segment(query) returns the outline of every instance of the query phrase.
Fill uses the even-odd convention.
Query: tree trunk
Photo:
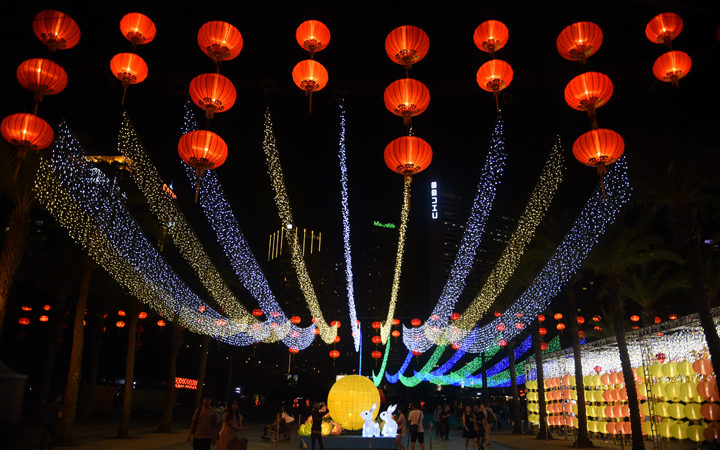
[[[624,322],[625,309],[621,283],[616,275],[609,275],[607,281],[608,293],[608,297],[614,310],[614,323],[616,338],[628,399],[628,405],[630,412],[631,433],[633,450],[644,450],[645,448],[642,434],[642,430],[636,384],[625,337]]]
[[[125,376],[125,383],[123,389],[123,401],[121,421],[119,425],[117,437],[122,438],[127,438],[132,408],[132,398],[134,379],[134,370],[136,350],[138,315],[140,311],[139,302],[133,298],[128,312],[129,316],[127,346]]]
[[[104,313],[101,311],[95,313],[91,333],[89,353],[89,358],[88,367],[89,365],[86,393],[82,409],[81,419],[84,423],[89,421],[94,407],[94,394],[97,386],[99,358],[103,342]]]
[[[513,434],[522,434],[522,419],[520,409],[520,402],[516,378],[515,365],[514,346],[512,342],[509,342],[506,348],[508,353],[511,384],[512,404],[512,412],[514,420]]]
[[[84,337],[83,321],[93,272],[96,266],[89,256],[84,256],[84,266],[75,313],[73,329],[73,339],[68,371],[65,392],[63,398],[63,412],[58,428],[58,442],[71,444],[74,424],[76,416],[79,384],[81,374]]]
[[[570,330],[572,342],[575,366],[575,373],[578,415],[578,432],[577,439],[575,443],[575,448],[590,448],[594,447],[592,442],[589,437],[587,425],[587,418],[582,363],[581,350],[579,339],[579,330],[577,318],[577,307],[575,295],[575,284],[574,280],[567,284],[566,290],[568,301]]]
[[[177,358],[182,341],[182,336],[184,329],[176,320],[173,323],[173,331],[171,341],[169,359],[168,374],[166,396],[162,417],[158,431],[163,432],[171,432],[173,417],[177,394],[175,386]]]
[[[10,214],[7,224],[7,232],[0,255],[0,338],[2,337],[3,327],[6,315],[8,299],[14,276],[21,262],[25,248],[30,225],[30,217],[29,208],[23,204],[17,204]]]
[[[43,405],[48,401],[53,379],[53,374],[57,352],[62,334],[62,328],[67,307],[65,301],[65,294],[63,293],[57,297],[52,309],[50,316],[51,321],[48,339],[48,346],[43,366],[43,372],[39,390],[38,401],[38,414],[41,414]]]
[[[209,350],[209,342],[210,340],[209,335],[204,335],[202,339],[201,347],[201,351],[199,365],[198,380],[197,389],[195,395],[195,409],[199,408],[204,391],[205,379],[206,374],[207,362]]]
[[[541,342],[541,338],[537,329],[532,332],[532,341],[536,367],[536,377],[538,385],[539,427],[537,438],[542,440],[553,439],[547,426],[547,405],[545,397],[544,378],[544,373],[542,357]],[[536,328],[540,328],[540,322]]]
[[[488,399],[487,394],[487,369],[486,364],[485,353],[483,352],[481,356],[482,366],[482,373],[481,371],[482,379],[482,398],[486,403]]]

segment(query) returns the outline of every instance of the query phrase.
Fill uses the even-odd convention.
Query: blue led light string
[[[382,364],[378,373],[371,371],[371,377],[375,386],[379,386],[382,381],[384,375],[386,370],[389,355],[390,347],[390,340],[388,340],[385,345],[385,347]]]

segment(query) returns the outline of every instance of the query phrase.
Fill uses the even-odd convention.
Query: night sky
[[[65,117],[90,154],[116,154],[116,134],[120,124],[120,83],[110,73],[109,62],[113,54],[132,50],[119,31],[119,20],[126,12],[141,11],[154,20],[159,33],[154,41],[136,50],[149,64],[148,80],[128,88],[126,107],[164,179],[174,182],[180,205],[213,254],[218,254],[212,233],[193,201],[176,151],[189,82],[196,75],[215,70],[196,42],[198,27],[210,20],[225,20],[236,26],[244,37],[244,47],[237,59],[221,64],[221,72],[234,82],[239,96],[231,111],[217,114],[210,127],[228,142],[230,155],[218,172],[241,226],[259,261],[264,264],[268,234],[280,227],[262,149],[264,107],[271,108],[286,180],[297,224],[322,231],[324,244],[342,252],[338,157],[338,98],[344,98],[347,109],[347,136],[352,244],[356,252],[368,242],[372,220],[398,223],[402,196],[402,177],[385,168],[382,152],[388,142],[406,132],[401,120],[384,109],[382,93],[388,84],[404,76],[404,68],[390,61],[384,50],[384,38],[394,27],[409,24],[421,27],[430,37],[430,54],[411,69],[410,76],[427,84],[432,98],[429,109],[415,121],[415,133],[429,142],[434,151],[431,169],[476,185],[495,119],[494,100],[474,81],[478,67],[490,57],[476,48],[471,37],[477,25],[488,19],[502,20],[510,30],[509,43],[495,55],[513,65],[514,79],[502,96],[509,161],[496,202],[519,211],[527,200],[556,134],[561,135],[567,156],[566,178],[549,213],[574,217],[597,182],[595,171],[576,162],[570,151],[574,139],[591,127],[585,114],[569,108],[562,97],[566,82],[581,72],[593,70],[607,74],[614,83],[614,97],[598,111],[599,126],[615,130],[624,137],[632,175],[667,156],[690,155],[687,149],[661,149],[635,144],[671,131],[687,136],[705,133],[717,144],[718,11],[712,2],[537,2],[530,7],[452,8],[436,2],[434,7],[351,6],[322,8],[298,2],[272,5],[243,2],[175,2],[166,6],[114,1],[84,5],[65,2],[15,2],[2,8],[0,27],[4,49],[0,111],[2,116],[31,109],[32,96],[15,81],[15,67],[26,58],[47,56],[45,48],[32,34],[32,17],[43,8],[61,9],[77,21],[83,33],[79,45],[51,57],[66,69],[70,80],[66,92],[44,99],[39,114],[53,124]],[[329,47],[315,56],[329,70],[329,85],[313,97],[313,113],[308,115],[306,97],[291,81],[292,66],[309,55],[295,43],[295,28],[306,19],[322,20],[333,34]],[[690,53],[694,67],[677,89],[654,79],[651,65],[666,49],[645,39],[645,25],[654,15],[670,10],[684,18],[684,29],[672,48]],[[413,295],[413,279],[423,272],[428,208],[425,190],[426,173],[417,176],[402,289]],[[565,26],[580,20],[595,21],[604,31],[603,45],[584,67],[559,57],[554,41]],[[429,299],[414,311],[424,319],[435,303]],[[347,320],[347,311],[329,319]]]

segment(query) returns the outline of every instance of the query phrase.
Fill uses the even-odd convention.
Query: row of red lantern
[[[480,24],[475,30],[473,39],[477,47],[481,50],[489,53],[492,59],[480,66],[476,75],[476,80],[479,86],[484,90],[492,93],[495,98],[497,111],[499,112],[499,92],[508,87],[513,78],[513,71],[511,66],[506,62],[495,58],[495,52],[504,46],[507,42],[509,38],[509,30],[502,22],[495,20],[489,20]]]
[[[301,47],[309,52],[310,58],[302,61],[295,65],[292,72],[292,77],[294,82],[299,88],[305,92],[308,97],[309,107],[309,112],[312,112],[312,93],[324,88],[328,82],[329,76],[326,68],[314,59],[314,54],[326,48],[330,40],[330,32],[326,25],[319,21],[315,20],[308,20],[300,24],[296,32],[296,40]]]
[[[683,28],[683,22],[680,16],[671,12],[667,12],[658,15],[651,19],[645,30],[647,38],[653,43],[660,44],[664,44],[671,50],[658,57],[655,61],[652,68],[654,76],[659,80],[664,82],[668,82],[677,87],[679,80],[688,74],[692,66],[692,61],[689,55],[685,52],[672,50],[672,41],[679,35]]]

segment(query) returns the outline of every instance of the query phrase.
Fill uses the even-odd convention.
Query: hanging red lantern
[[[585,318],[582,316],[577,316],[577,323],[580,324],[584,324],[585,322]]]
[[[33,32],[41,42],[47,46],[50,52],[55,52],[56,49],[68,49],[73,47],[80,41],[80,29],[76,22],[68,15],[60,11],[47,9],[39,12],[33,19]]]
[[[665,82],[669,82],[674,86],[679,86],[679,80],[688,74],[692,66],[692,61],[690,57],[687,53],[680,51],[670,51],[657,58],[653,66],[653,73],[658,80]]]
[[[567,85],[564,92],[565,101],[571,108],[582,111],[586,111],[593,123],[593,128],[597,128],[596,115],[595,113],[596,109],[602,106],[612,97],[613,91],[613,85],[609,77],[599,72],[587,72],[577,76],[570,81]]]
[[[404,66],[408,70],[416,63],[423,59],[427,55],[429,48],[429,36],[421,29],[411,25],[405,25],[394,29],[387,36],[385,42],[385,47],[388,57],[394,62]]]
[[[637,315],[632,315],[630,318],[630,320],[634,322],[638,322],[640,319],[641,318]]]
[[[336,320],[330,322],[330,326],[333,327],[340,328],[341,326],[341,322]]]
[[[377,335],[375,336],[373,336],[372,339],[371,339],[374,344],[380,344],[382,341],[381,337]],[[399,331],[398,330],[394,330],[397,331],[399,335]]]
[[[460,350],[462,346],[463,345],[459,342],[456,342],[452,343],[452,348],[455,350]]]
[[[439,320],[439,316],[436,314],[432,314],[430,317],[430,319],[435,321]]]
[[[47,322],[49,321],[49,317],[46,315],[42,315],[37,319],[41,322]]]
[[[37,58],[33,58],[23,62],[17,67],[16,75],[18,82],[27,90],[34,93],[34,102],[39,103],[42,99],[44,95],[54,95],[63,91],[67,85],[68,81],[67,73],[61,66],[47,59]]]
[[[419,115],[425,111],[429,106],[430,98],[429,90],[422,82],[409,78],[406,78],[397,80],[389,85],[384,92],[384,97],[385,107],[392,113],[403,118],[403,122],[408,126],[411,122],[411,118]]]
[[[563,323],[558,323],[556,326],[557,329],[561,331],[565,329],[565,324]]]
[[[197,179],[195,195],[195,204],[198,200],[200,184],[204,171],[214,169],[220,166],[225,162],[228,152],[228,148],[225,142],[220,136],[213,132],[206,130],[197,130],[186,133],[182,136],[178,144],[178,151],[181,158],[185,163],[194,168]]]
[[[31,306],[27,305],[22,305],[21,308],[22,311],[26,311],[27,312],[32,311],[33,308]]]
[[[253,316],[258,317],[262,316],[263,315],[263,311],[260,309],[254,309],[252,312]]]
[[[514,315],[518,318],[522,318],[523,317],[523,313],[519,312]]]
[[[142,311],[138,314],[138,318],[142,320],[142,319],[146,319],[148,315],[147,312]]]
[[[335,343],[341,342],[340,341],[341,339],[339,335],[336,335],[333,341]]]
[[[556,321],[558,321],[563,319],[563,314],[561,313],[555,313],[553,317]]]
[[[125,311],[123,310],[118,310],[117,313],[118,316],[121,317],[125,317],[126,315]]]
[[[660,44],[664,44],[670,47],[671,45],[671,41],[679,35],[683,28],[683,22],[680,16],[671,12],[665,12],[667,13],[662,13],[652,18],[647,25],[645,31],[647,38],[653,43]]]
[[[47,304],[45,305],[43,305],[42,309],[45,311],[49,311],[51,310],[51,306]]]
[[[596,331],[602,331],[602,328],[599,326],[597,325],[592,328]]]
[[[166,322],[163,320],[161,319],[157,321],[157,326],[160,327],[164,327],[166,326]]]
[[[19,317],[18,323],[23,326],[25,326],[30,324],[30,319],[26,317],[21,317],[20,319]]]
[[[384,153],[384,157],[387,167],[396,172],[405,175],[413,175],[420,172],[428,167],[432,160],[432,147],[424,140],[415,136],[402,136],[391,141],[386,147]]]
[[[393,319],[391,323],[393,325],[391,326],[396,326],[400,324],[400,320],[396,318],[394,319]],[[380,328],[379,326],[378,328]]]
[[[497,311],[495,311],[494,314],[495,317],[498,318],[502,317],[504,315],[501,312]]]
[[[418,356],[419,356],[424,352],[417,350],[412,350],[412,354],[417,357]]]
[[[380,329],[382,326],[381,322],[377,321],[373,321],[371,325],[373,329]]]
[[[640,327],[637,325],[635,325],[630,328],[633,330],[638,330]]]
[[[288,348],[288,349],[290,353],[295,354],[299,353],[299,348],[297,347],[292,346]]]
[[[494,57],[494,53],[504,47],[509,38],[509,31],[505,24],[497,20],[487,20],[479,25],[475,30],[473,38],[476,46],[481,50],[489,53],[492,59]]]
[[[496,328],[497,331],[502,332],[506,330],[506,328],[505,324],[501,323],[497,325]]]
[[[515,326],[516,329],[521,330],[524,328],[524,324],[522,323],[516,323]]]
[[[539,322],[541,322],[545,321],[546,317],[542,314],[538,314],[537,317]]]
[[[216,325],[219,326],[225,326],[227,325],[227,321],[224,319],[217,319],[216,321]],[[299,337],[299,333],[298,332],[293,330],[290,334],[291,337],[295,338]]]
[[[508,343],[506,339],[501,339],[499,340],[498,341],[498,345],[501,347],[503,347],[507,346]]]
[[[579,330],[578,333],[579,338],[585,338],[585,332],[583,330]]]
[[[669,316],[668,316],[670,320],[675,320],[679,317],[678,316],[677,314],[669,314]]]
[[[583,65],[587,58],[596,53],[602,44],[603,36],[601,28],[594,23],[586,21],[572,24],[562,30],[557,39],[556,43],[558,52],[563,58],[574,61],[578,61]]]
[[[54,133],[52,128],[46,121],[35,115],[24,113],[16,113],[4,118],[0,124],[0,132],[5,140],[13,146],[17,148],[17,155],[18,159],[23,159],[28,151],[34,151],[41,150],[48,147],[53,141],[54,137]]]
[[[280,316],[280,312],[276,311],[272,311],[271,316],[275,318]]]
[[[378,359],[382,358],[382,354],[381,352],[376,350],[371,353],[371,357],[374,359]]]
[[[538,330],[539,335],[543,336],[547,334],[547,329],[543,327],[540,327]]]
[[[290,322],[293,324],[299,324],[301,322],[301,318],[298,316],[293,316],[290,318]]]
[[[544,342],[542,342],[540,346],[541,350],[541,351],[545,351],[548,350],[548,344]]]
[[[401,332],[397,330],[393,330],[391,334],[392,336],[396,338],[400,336]],[[380,338],[380,336],[375,336],[374,335],[373,340],[375,337]],[[381,342],[381,339],[378,340]],[[374,339],[373,342],[375,342]]]
[[[312,59],[300,61],[293,69],[292,74],[293,80],[297,87],[304,91],[309,99],[309,112],[312,111],[312,93],[318,91],[325,87],[328,81],[328,73],[324,66],[318,62]]]
[[[602,317],[599,315],[594,315],[592,318],[592,319],[594,322],[598,322],[602,320]]]
[[[116,78],[122,82],[123,90],[121,104],[124,104],[127,89],[129,85],[140,83],[145,80],[148,75],[148,67],[145,61],[139,56],[133,53],[118,53],[110,60],[110,70]]]
[[[411,325],[417,327],[421,325],[422,323],[422,321],[420,319],[416,318],[411,320]]]
[[[296,31],[296,40],[301,47],[309,52],[312,58],[315,53],[327,48],[331,37],[330,32],[327,26],[321,22],[316,20],[308,20],[300,24]]]
[[[340,356],[340,352],[337,350],[332,350],[329,352],[329,356],[334,359],[338,358]]]
[[[202,305],[198,307],[198,311],[201,312],[205,312],[206,308],[204,305]]]
[[[124,321],[117,321],[116,323],[116,327],[120,328],[124,328],[126,324],[125,323]]]
[[[656,324],[660,324],[662,322],[662,318],[659,316],[655,316],[654,319],[654,323]]]
[[[205,111],[207,119],[212,119],[215,113],[225,112],[232,108],[236,100],[237,96],[236,90],[232,82],[225,76],[215,73],[206,73],[194,77],[190,84],[189,91],[190,96],[193,102]]]
[[[144,14],[136,12],[125,14],[120,22],[120,29],[124,37],[130,41],[135,46],[150,43],[155,37],[157,32],[154,22]]]
[[[314,328],[313,331],[314,335],[319,335],[319,330],[318,328]]]
[[[586,165],[596,168],[599,175],[603,175],[606,171],[606,166],[615,162],[622,156],[625,146],[623,138],[617,133],[611,130],[599,128],[591,130],[579,136],[575,141],[572,148],[573,154],[578,161]]]
[[[198,44],[203,52],[214,61],[218,64],[223,61],[231,60],[239,55],[243,47],[243,39],[241,34],[238,29],[229,23],[222,21],[211,21],[206,23],[199,29],[197,38]]]
[[[450,319],[454,321],[459,320],[461,316],[459,313],[455,312],[451,314]]]
[[[484,90],[492,93],[495,97],[497,110],[499,111],[499,103],[498,96],[500,91],[508,87],[513,78],[513,71],[511,66],[507,62],[497,59],[493,59],[480,66],[476,77],[478,85]]]

